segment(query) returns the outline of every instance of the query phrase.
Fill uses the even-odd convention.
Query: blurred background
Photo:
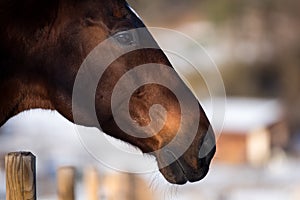
[[[158,174],[142,175],[138,176],[151,188],[148,195],[157,200],[170,199],[209,200],[286,199],[295,200],[300,199],[300,174],[298,170],[300,165],[300,31],[300,1],[292,0],[253,0],[249,1],[237,0],[220,0],[216,1],[202,0],[154,0],[150,1],[140,0],[130,0],[129,4],[136,10],[147,26],[168,28],[182,32],[195,40],[205,48],[208,54],[216,64],[221,74],[226,90],[226,109],[223,129],[218,131],[222,133],[218,139],[218,151],[209,174],[204,180],[199,183],[177,187],[169,186]],[[39,194],[42,199],[53,199],[55,192],[55,171],[59,166],[72,165],[79,169],[78,176],[79,181],[84,176],[83,169],[89,165],[95,167],[99,170],[100,176],[105,177],[117,172],[102,165],[86,152],[72,125],[56,113],[38,110],[23,113],[9,121],[5,126],[0,129],[0,153],[1,159],[7,152],[21,150],[29,150],[38,156],[38,168]],[[201,88],[206,88],[205,83],[195,80],[192,73],[187,73],[187,77],[194,88],[200,88],[196,93],[201,93]],[[1,160],[0,165],[0,199],[4,199],[5,184],[3,172],[4,164]],[[170,40],[174,45],[181,46],[187,52],[192,54],[194,50],[183,44]],[[208,113],[212,112],[205,105],[205,100],[210,97],[203,94],[200,99]],[[78,199],[85,199],[83,192],[78,192]],[[214,75],[207,75],[206,79],[214,80]],[[223,86],[215,85],[216,91]],[[125,180],[118,178],[115,182]],[[119,192],[123,189],[114,189]],[[210,71],[206,66],[205,70]]]

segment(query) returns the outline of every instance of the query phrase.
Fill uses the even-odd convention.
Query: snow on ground
[[[43,182],[45,177],[51,180],[52,184],[49,189],[44,185],[39,186],[39,192],[55,193],[55,177],[57,168],[63,166],[73,166],[77,168],[81,174],[86,167],[93,166],[97,166],[101,174],[108,172],[120,171],[131,172],[143,172],[143,167],[148,167],[148,171],[158,173],[155,160],[149,156],[145,156],[138,150],[123,142],[116,140],[105,135],[97,129],[90,128],[78,127],[69,122],[57,113],[53,111],[32,110],[24,112],[8,121],[0,130],[0,155],[4,155],[9,152],[22,151],[31,151],[37,158],[37,162],[38,184]],[[0,174],[0,195],[4,193],[4,181]],[[0,166],[4,166],[4,158],[0,162]],[[121,152],[126,152],[122,155],[120,155]],[[91,143],[87,141],[92,139]]]
[[[177,199],[182,200],[199,200],[203,199],[218,200],[227,199],[231,200],[248,199],[285,199],[296,200],[299,196],[298,191],[300,187],[300,174],[298,168],[300,161],[296,159],[290,159],[283,154],[276,157],[266,166],[259,168],[255,168],[244,165],[227,165],[214,162],[208,176],[201,182],[194,184],[190,184],[183,186],[169,186],[164,180],[158,172],[150,173],[141,175],[153,189],[157,195],[159,200]],[[38,177],[51,176],[53,181],[51,190],[46,192],[55,194],[55,171],[59,166],[66,165],[76,166],[81,172],[86,166],[95,165],[99,168],[100,173],[111,172],[111,169],[95,160],[86,150],[81,143],[73,125],[67,121],[55,112],[35,110],[23,113],[10,121],[0,129],[0,145],[2,153],[13,151],[28,150],[32,151],[37,157]],[[130,168],[135,169],[136,165],[123,156],[121,159],[116,155],[109,156],[121,161],[119,168],[125,170]],[[4,186],[3,173],[0,171],[0,200],[4,190]],[[134,151],[134,147],[128,149],[128,145],[120,142],[116,142],[117,148],[127,148],[128,151]],[[43,200],[42,195],[47,188],[43,188],[42,181],[39,187],[39,195]],[[82,190],[78,190],[79,199],[84,199]],[[146,156],[145,161],[146,163],[152,160]],[[110,155],[103,145],[103,151]],[[43,199],[55,199],[53,196]],[[92,131],[102,134],[95,130],[90,130]],[[138,154],[141,152],[137,151],[134,153]]]

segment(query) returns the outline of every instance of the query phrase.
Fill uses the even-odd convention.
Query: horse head
[[[144,152],[155,156],[161,173],[170,183],[181,184],[198,181],[206,175],[215,152],[215,138],[209,122],[201,106],[176,73],[164,53],[158,46],[141,20],[124,0],[90,0],[86,1],[70,0],[39,1],[33,0],[18,1],[14,0],[1,1],[0,64],[1,68],[0,81],[0,88],[3,94],[0,100],[0,124],[4,123],[11,117],[24,110],[36,108],[52,109],[56,110],[69,120],[80,125],[100,128],[107,134],[136,146]],[[91,89],[88,77],[84,83],[76,82],[83,65],[89,65],[87,76],[92,80],[97,80],[94,95],[90,95]],[[92,57],[91,53],[100,45],[104,46]],[[106,62],[108,57],[120,54],[111,62]],[[97,70],[102,70],[101,77],[97,77]],[[128,87],[134,88],[132,92],[126,93]],[[77,93],[74,97],[74,84],[76,86]],[[90,107],[89,100],[93,103],[92,110]],[[123,84],[117,84],[123,78]],[[137,66],[144,66],[140,71]],[[73,116],[76,111],[76,120]],[[130,74],[124,78],[126,73]]]

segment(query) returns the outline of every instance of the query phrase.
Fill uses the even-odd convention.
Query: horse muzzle
[[[167,149],[162,152],[157,156],[158,164],[160,168],[160,171],[168,182],[175,184],[182,185],[188,182],[196,182],[202,180],[207,174],[209,170],[211,162],[214,156],[216,151],[215,139],[212,135],[206,134],[208,135],[204,140],[200,146],[198,153],[195,153],[192,146],[182,155],[178,158],[176,158],[176,150]],[[175,160],[170,164],[164,167],[160,167],[167,162],[166,161],[171,159]]]

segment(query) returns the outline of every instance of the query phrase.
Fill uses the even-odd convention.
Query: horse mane
[[[19,55],[19,58],[21,58],[23,54],[27,53],[27,50],[31,49],[32,45],[31,41],[35,41],[38,36],[39,32],[42,33],[50,30],[56,18],[57,13],[60,0],[0,0],[0,71],[1,69],[0,76],[4,74],[4,68],[7,68],[7,60],[10,60],[10,54]]]
[[[30,28],[30,25],[41,25],[45,22],[51,22],[51,20],[54,16],[57,10],[58,6],[59,0],[21,0],[23,1],[17,0],[0,0],[0,24],[1,28],[11,25],[22,27],[23,26],[27,26],[27,28]]]

